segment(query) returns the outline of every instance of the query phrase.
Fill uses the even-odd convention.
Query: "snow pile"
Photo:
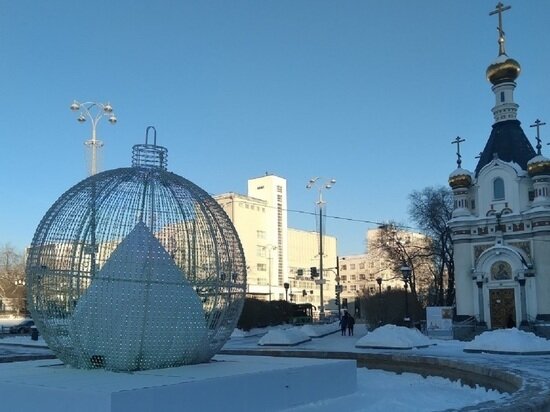
[[[355,346],[358,348],[383,348],[404,349],[408,349],[428,346],[433,344],[428,338],[415,328],[409,328],[393,325],[385,325],[374,330],[357,341]]]
[[[467,343],[464,347],[464,352],[479,352],[510,353],[520,354],[524,353],[541,354],[550,354],[550,341],[546,339],[539,337],[532,333],[519,330],[515,327],[510,329],[502,329],[485,332],[475,337],[473,341]]]
[[[267,329],[263,328],[253,328],[248,331],[246,331],[239,329],[234,329],[234,330],[231,335],[231,338],[245,338],[249,337],[260,336],[267,333],[268,331]]]
[[[308,337],[317,338],[325,336],[340,330],[339,322],[334,322],[327,324],[309,324],[301,326],[301,331],[305,333]]]
[[[259,340],[258,345],[264,346],[268,345],[285,346],[291,346],[299,344],[310,340],[312,339],[298,328],[292,328],[290,329],[277,329],[271,330]]]

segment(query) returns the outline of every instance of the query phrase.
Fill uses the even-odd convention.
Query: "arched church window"
[[[502,261],[496,261],[491,267],[491,280],[505,280],[512,279],[512,270],[511,266],[508,262]]]
[[[505,192],[504,183],[503,179],[499,177],[500,178],[496,178],[493,182],[493,199],[496,200],[504,200],[505,196]]]

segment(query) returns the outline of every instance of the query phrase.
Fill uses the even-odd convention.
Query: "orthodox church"
[[[454,211],[449,223],[454,244],[456,301],[456,314],[453,323],[455,338],[467,339],[486,329],[517,327],[534,331],[539,335],[550,337],[550,159],[542,156],[539,129],[544,124],[538,120],[531,127],[536,127],[537,139],[536,152],[529,141],[516,117],[518,105],[514,100],[515,82],[520,73],[520,64],[505,53],[505,38],[502,26],[502,13],[511,8],[500,3],[491,14],[499,14],[499,55],[487,69],[486,73],[495,97],[494,122],[490,136],[480,156],[475,170],[471,172],[461,167],[460,144],[464,140],[457,138],[453,143],[457,144],[458,168],[450,174],[449,180],[454,196]]]

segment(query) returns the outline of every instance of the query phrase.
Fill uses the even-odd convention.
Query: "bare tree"
[[[25,300],[26,292],[24,279],[25,273],[25,264],[23,255],[16,250],[10,243],[6,243],[0,246],[0,297],[4,303],[9,303],[10,306],[19,313],[25,310],[26,303]]]
[[[438,187],[427,187],[419,191],[413,191],[409,196],[410,203],[409,212],[410,217],[423,232],[432,239],[430,246],[434,264],[433,287],[435,294],[434,305],[452,305],[454,301],[454,268],[453,247],[450,230],[447,225],[452,216],[453,206],[453,194],[447,187],[440,186]]]
[[[431,239],[421,234],[408,231],[403,229],[403,225],[398,224],[393,221],[379,227],[378,235],[375,241],[375,247],[381,250],[384,254],[394,273],[401,273],[400,268],[405,265],[411,268],[411,275],[409,284],[411,292],[415,300],[424,301],[423,297],[427,296],[427,292],[430,284],[430,276],[433,270],[431,247]]]

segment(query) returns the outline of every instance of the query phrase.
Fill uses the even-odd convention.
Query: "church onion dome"
[[[452,172],[449,176],[448,183],[452,189],[465,188],[470,186],[472,182],[472,175],[469,171],[459,167]]]
[[[502,54],[487,68],[486,73],[487,79],[494,85],[506,82],[512,82],[516,80],[520,73],[521,69],[520,65],[515,59],[509,58],[506,54]]]
[[[527,167],[528,172],[531,177],[541,175],[550,175],[550,159],[549,159],[542,155],[537,155],[528,162]]]

